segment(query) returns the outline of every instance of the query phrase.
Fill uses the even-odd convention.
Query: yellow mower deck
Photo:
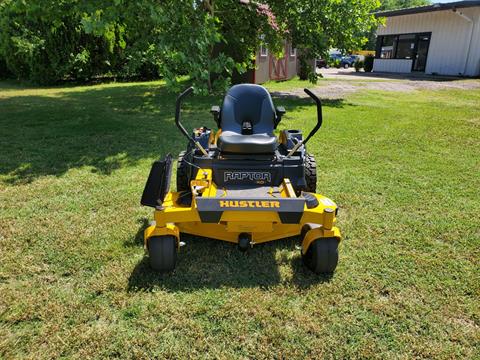
[[[236,243],[243,232],[251,235],[252,245],[298,235],[308,226],[308,230],[305,235],[302,242],[302,254],[306,253],[311,243],[320,238],[336,238],[339,242],[341,238],[339,229],[335,227],[337,207],[335,203],[322,195],[311,194],[317,201],[307,203],[304,198],[297,197],[293,188],[288,179],[284,179],[282,185],[274,188],[270,187],[218,189],[212,179],[212,171],[208,169],[203,169],[198,172],[195,180],[191,180],[192,200],[190,206],[183,206],[180,197],[186,193],[170,192],[166,195],[161,207],[156,208],[154,215],[155,222],[144,231],[145,245],[148,249],[149,238],[158,236],[171,235],[177,239],[178,247],[181,232],[194,235]]]

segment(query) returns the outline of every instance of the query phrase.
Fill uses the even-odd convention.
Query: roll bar
[[[317,108],[317,123],[315,126],[308,135],[305,140],[302,140],[296,143],[295,145],[290,151],[287,155],[287,157],[289,157],[295,153],[298,149],[301,146],[306,144],[310,139],[312,137],[315,135],[322,125],[323,119],[322,106],[321,101],[313,92],[308,89],[305,88],[304,91],[307,94],[315,101]]]
[[[192,93],[194,89],[193,87],[190,87],[185,90],[178,96],[176,100],[175,123],[176,125],[189,141],[191,142],[201,151],[204,156],[208,156],[208,153],[202,145],[191,136],[181,123],[180,121],[181,117],[181,106],[183,99]]]

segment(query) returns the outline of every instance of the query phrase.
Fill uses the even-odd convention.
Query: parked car
[[[340,66],[346,69],[353,66],[355,62],[359,59],[359,56],[357,55],[348,55],[341,58]]]
[[[329,54],[329,60],[321,58],[320,59],[316,59],[316,67],[319,68],[329,68],[330,64],[331,64],[336,61],[342,61],[340,60],[344,57],[339,53],[333,53]]]
[[[343,57],[344,56],[340,53],[332,53],[329,55],[332,60],[337,60],[337,59],[341,60]]]

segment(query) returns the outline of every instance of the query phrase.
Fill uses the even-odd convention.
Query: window
[[[293,46],[290,46],[290,55],[291,57],[295,57],[296,55],[296,48],[293,48]]]
[[[263,45],[261,45],[260,48],[260,56],[263,57],[267,57],[268,55],[268,49]]]
[[[396,54],[395,58],[400,59],[412,59],[414,56],[415,47],[416,39],[416,35],[414,34],[411,34],[407,35],[400,35],[398,36]]]
[[[408,59],[415,60],[419,47],[419,43],[423,41],[427,43],[427,50],[430,39],[431,33],[414,33],[412,34],[386,35],[377,37],[376,58],[385,59]]]
[[[381,45],[380,48],[380,56],[378,57],[386,59],[394,58],[394,51],[396,40],[396,36],[383,36],[379,38],[379,40]]]

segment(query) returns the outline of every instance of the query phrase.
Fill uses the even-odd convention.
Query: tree
[[[108,1],[53,0],[46,2],[39,0],[2,0],[0,4],[0,58],[4,59],[8,69],[17,76],[42,82],[52,82],[64,79],[86,79],[106,75],[130,77],[144,74],[150,77],[163,76],[170,88],[177,89],[183,76],[190,78],[198,92],[206,93],[226,88],[235,72],[240,74],[253,67],[255,53],[261,44],[267,45],[274,54],[281,56],[285,39],[291,41],[298,51],[302,63],[326,53],[330,47],[345,49],[357,48],[366,41],[364,33],[377,22],[371,12],[379,6],[378,0],[264,0],[260,2],[249,0],[118,0]]]
[[[242,72],[253,66],[252,60],[258,47],[263,43],[267,45],[272,52],[280,56],[286,39],[290,40],[294,46],[300,48],[300,60],[312,59],[326,53],[330,47],[349,49],[361,46],[367,39],[356,34],[364,33],[377,22],[371,12],[380,5],[377,0],[265,0],[261,3],[248,0],[210,0],[196,1],[180,0],[174,11],[172,1],[161,10],[165,15],[160,18],[163,24],[158,46],[163,51],[164,63],[164,74],[173,86],[176,82],[175,74],[184,69],[199,89],[205,92],[226,87],[234,70]]]
[[[380,8],[379,6],[378,11],[394,10],[421,6],[429,5],[431,1],[427,0],[382,0],[381,3]]]
[[[161,30],[157,40],[157,46],[162,55],[162,72],[170,87],[178,87],[178,75],[188,75],[195,85],[196,91],[204,93],[225,89],[229,84],[234,71],[242,73],[253,66],[252,60],[259,45],[263,42],[271,45],[272,50],[278,49],[281,41],[282,32],[268,15],[260,10],[256,4],[231,0],[206,0],[202,1],[180,0],[171,0],[163,3],[157,16]]]
[[[7,71],[12,73],[15,77],[32,80],[41,83],[52,83],[64,79],[87,80],[100,76],[135,76],[158,77],[159,58],[151,46],[156,30],[150,12],[149,5],[155,1],[121,2],[117,0],[111,3],[96,1],[62,0],[51,0],[46,2],[42,0],[0,0],[0,65],[4,63]]]
[[[9,70],[14,73],[17,77],[30,79],[42,83],[48,83],[56,79],[68,77],[78,79],[88,78],[95,74],[107,72],[117,58],[115,54],[119,49],[120,42],[114,40],[121,34],[121,27],[114,26],[102,37],[91,35],[82,30],[80,24],[83,14],[82,10],[75,1],[54,0],[46,2],[39,0],[22,1],[6,0],[0,4],[0,54],[3,58]]]
[[[336,48],[346,51],[359,48],[368,40],[364,35],[378,23],[371,12],[380,5],[377,0],[344,0],[340,1],[324,0],[315,0],[291,1],[279,0],[271,2],[272,8],[279,19],[286,24],[287,32],[287,37],[291,40],[293,45],[301,50],[299,53],[300,63],[310,69],[308,60],[326,56],[329,48]],[[316,80],[315,72],[310,71],[309,76],[312,81]]]

